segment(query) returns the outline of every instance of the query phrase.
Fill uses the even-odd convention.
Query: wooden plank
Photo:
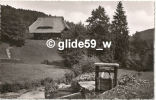
[[[117,78],[118,68],[116,66],[114,69],[114,88],[117,84]]]
[[[99,72],[107,72],[114,73],[114,70],[112,70],[100,69]]]
[[[95,91],[98,92],[98,83],[99,71],[99,66],[96,66],[95,69]]]
[[[96,66],[105,67],[119,67],[119,64],[117,63],[106,63],[98,62],[93,64]]]
[[[67,95],[60,97],[56,98],[59,99],[85,99],[85,95],[84,97],[80,92],[76,93],[75,93]]]

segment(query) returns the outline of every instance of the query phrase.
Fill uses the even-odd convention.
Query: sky
[[[77,23],[81,22],[87,25],[86,19],[91,16],[91,14],[92,10],[97,8],[99,5],[105,8],[106,12],[106,13],[110,18],[110,22],[111,22],[116,9],[117,3],[119,2],[115,1],[0,1],[0,4],[3,5],[9,5],[16,8],[28,9],[43,12],[49,14],[53,16],[63,16],[65,20],[67,20],[71,22]],[[152,1],[123,1],[123,5],[126,16],[127,14],[128,27],[130,32],[128,33],[131,35],[135,33],[137,31],[142,31],[147,29],[154,28],[154,2]]]

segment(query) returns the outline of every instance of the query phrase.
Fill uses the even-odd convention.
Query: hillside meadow
[[[56,79],[61,78],[63,77],[65,73],[69,71],[68,69],[64,69],[59,67],[50,65],[36,64],[12,64],[7,63],[3,64],[0,64],[0,79],[2,83],[7,82],[14,82],[27,81],[31,81],[44,79],[48,77],[51,78]]]
[[[56,46],[53,48],[52,49],[47,47],[46,44],[46,40],[26,40],[25,43],[25,45],[21,47],[12,46],[12,49],[10,50],[12,54],[11,53],[12,57],[12,58],[16,59],[20,59],[21,60],[25,63],[32,64],[40,64],[45,60],[51,61],[50,62],[63,60],[61,56],[58,54],[57,50],[57,46]],[[5,43],[1,43],[0,48],[0,56],[1,60],[3,58],[7,58],[6,52],[6,48],[10,47],[9,46],[9,45]],[[56,42],[57,44],[57,41]]]

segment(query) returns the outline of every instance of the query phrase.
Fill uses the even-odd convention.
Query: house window
[[[52,29],[54,27],[50,26],[41,26],[37,27],[37,29]]]

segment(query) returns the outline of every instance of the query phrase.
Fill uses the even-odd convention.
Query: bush
[[[131,46],[130,51],[130,56],[128,60],[132,63],[130,66],[132,68],[136,70],[143,71],[153,71],[154,67],[154,46],[153,44],[154,42],[150,40],[149,42],[149,40],[147,41],[142,38],[140,38],[140,35],[142,34],[136,33],[133,37],[133,41],[131,41],[130,48]],[[133,66],[136,65],[135,67]],[[136,56],[137,54],[137,58]]]
[[[66,49],[61,52],[64,52],[60,55],[63,57],[64,61],[64,65],[69,67],[70,68],[75,64],[77,64],[81,58],[82,57],[82,53],[80,52],[83,50],[79,50],[73,51],[75,50],[69,50],[69,53]],[[66,51],[68,52],[65,52]]]
[[[88,72],[86,73],[93,72],[95,68],[94,69],[94,64],[95,62],[99,62],[100,60],[96,57],[89,57],[85,55],[81,58],[83,59],[80,59],[79,63],[74,65],[72,68],[72,69],[77,77],[79,74],[85,73]]]
[[[48,83],[53,83],[53,79],[49,78],[45,78],[47,79],[39,80],[30,81],[20,82],[6,83],[1,84],[0,87],[0,92],[2,93],[13,92],[17,92],[22,89],[33,89],[37,87],[44,86]]]
[[[139,71],[153,71],[153,65],[154,67],[153,63],[154,64],[153,56],[153,52],[149,50],[150,51],[145,52],[145,53],[140,55],[139,53],[135,53],[131,52],[127,58],[127,63],[126,61],[127,68]]]
[[[72,69],[76,77],[77,76],[79,75],[82,74],[82,70],[80,65],[78,64],[76,64],[72,66]]]
[[[36,80],[32,81],[30,81],[20,82],[6,83],[1,84],[0,87],[0,92],[2,93],[13,92],[17,92],[22,89],[33,89],[42,85],[41,82],[42,81]]]
[[[116,98],[121,99],[139,99],[137,98],[142,99],[152,99],[154,96],[154,90],[153,90],[154,88],[153,83],[149,82],[151,81],[146,80],[138,79],[136,74],[132,74],[134,75],[124,75],[120,77],[118,82],[119,84],[114,88],[110,90],[105,92],[97,97],[99,99],[104,99],[102,98],[108,99],[112,99]]]
[[[49,63],[49,61],[47,60],[45,60],[41,62],[41,64],[45,64],[48,65]]]
[[[75,73],[74,75],[73,71],[72,71],[65,73],[64,77],[65,75],[66,84],[72,83],[71,82],[74,77],[75,79]]]
[[[54,97],[54,93],[56,93],[58,89],[58,85],[53,79],[47,78],[46,78],[44,82],[45,88],[45,98],[50,98],[48,97],[53,98]]]
[[[21,84],[15,83],[12,84],[6,83],[2,85],[1,86],[0,91],[2,92],[0,93],[13,92],[18,92],[16,91],[20,90],[20,86],[19,85]]]

